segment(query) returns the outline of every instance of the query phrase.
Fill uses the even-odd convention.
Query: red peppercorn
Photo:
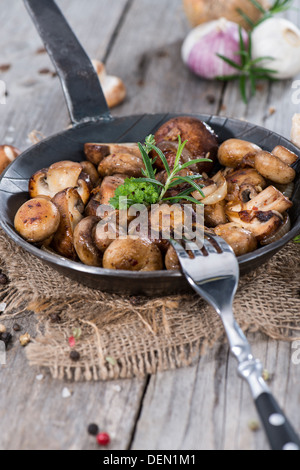
[[[74,337],[72,335],[71,338],[70,336],[68,340],[69,344],[69,345],[71,348],[75,347],[76,342]]]
[[[110,442],[110,436],[106,433],[102,432],[97,435],[97,441],[100,446],[105,446],[109,444]]]

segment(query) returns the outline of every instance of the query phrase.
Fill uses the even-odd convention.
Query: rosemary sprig
[[[273,58],[268,56],[261,57],[256,59],[252,59],[252,39],[251,32],[248,33],[248,44],[245,43],[242,32],[241,26],[239,29],[239,41],[240,49],[237,54],[242,58],[239,64],[223,55],[218,54],[218,57],[237,70],[236,74],[221,76],[217,77],[218,80],[227,81],[238,80],[239,82],[240,91],[243,101],[247,104],[249,99],[248,94],[248,82],[250,82],[250,97],[254,96],[256,92],[256,85],[258,80],[266,79],[273,81],[277,79],[273,76],[278,72],[276,70],[260,66],[260,62],[267,60],[273,60]]]
[[[257,0],[249,0],[262,14],[261,18],[257,22],[253,22],[251,19],[242,9],[238,8],[237,11],[242,17],[249,25],[252,30],[261,23],[277,14],[284,12],[290,9],[294,0],[275,0],[273,4],[269,9],[265,9]]]
[[[247,104],[249,100],[248,83],[250,83],[250,97],[254,96],[256,92],[256,84],[258,80],[267,80],[272,81],[276,80],[276,75],[277,71],[266,67],[260,66],[260,63],[266,60],[273,60],[273,57],[263,57],[253,60],[252,57],[252,32],[259,24],[276,15],[290,9],[293,2],[293,0],[275,0],[273,4],[270,8],[266,9],[256,0],[248,0],[261,12],[261,17],[257,22],[253,22],[251,19],[241,8],[236,9],[241,16],[250,26],[250,30],[248,33],[248,46],[244,41],[241,26],[239,30],[239,41],[240,49],[237,53],[241,59],[239,64],[225,56],[220,54],[218,56],[237,71],[235,74],[216,77],[220,80],[227,81],[238,80],[240,91],[243,101]]]
[[[155,144],[154,135],[150,135],[146,138],[144,146],[140,142],[138,144],[145,167],[142,171],[144,176],[139,178],[127,178],[122,185],[116,189],[114,197],[109,201],[112,206],[117,209],[130,207],[131,205],[143,203],[147,205],[167,201],[178,202],[182,200],[186,200],[196,204],[202,203],[190,195],[197,190],[203,197],[202,186],[196,183],[202,176],[197,174],[183,176],[179,174],[180,171],[198,163],[205,162],[211,162],[211,160],[204,158],[199,158],[181,164],[182,154],[187,141],[183,142],[178,135],[178,148],[173,169],[171,169],[164,154]],[[151,159],[149,155],[151,151],[155,151],[162,161],[167,174],[167,179],[165,184],[162,183],[155,179],[156,171],[154,168],[155,159]],[[166,193],[171,189],[183,183],[190,186],[173,197],[167,197]]]

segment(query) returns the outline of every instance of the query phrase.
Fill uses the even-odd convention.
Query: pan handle
[[[106,119],[112,119],[102,90],[99,79],[89,58],[76,37],[54,0],[24,0],[25,5],[28,10],[43,41],[49,55],[54,64],[61,81],[71,120],[74,125],[91,120]]]

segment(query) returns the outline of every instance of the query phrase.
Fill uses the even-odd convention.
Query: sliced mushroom
[[[111,154],[102,160],[98,167],[98,172],[102,177],[109,176],[116,174],[123,174],[127,175],[131,177],[139,177],[143,176],[142,169],[146,169],[145,168],[142,158],[132,154],[128,153],[118,153],[116,154]]]
[[[84,204],[88,201],[92,187],[89,176],[83,172],[82,164],[70,161],[61,161],[50,166],[49,168],[38,171],[32,176],[29,182],[29,193],[31,198],[44,195],[53,198],[58,193],[67,188],[76,188]]]
[[[94,235],[99,219],[96,217],[91,216],[83,219],[76,225],[74,232],[73,239],[74,247],[78,256],[82,263],[90,266],[101,267],[102,265],[102,254],[97,247],[94,240]]]
[[[63,256],[75,260],[77,256],[74,246],[74,231],[76,226],[83,218],[84,205],[81,198],[78,193],[74,188],[68,188],[56,194],[52,201],[59,210],[61,218],[58,229],[55,234],[52,242],[52,246],[54,250]]]
[[[254,155],[260,151],[262,151],[260,147],[250,142],[238,139],[228,139],[220,145],[218,152],[218,158],[221,165],[232,168],[237,168],[241,163],[243,159],[246,155],[250,158],[250,155]]]
[[[20,155],[21,152],[15,147],[8,145],[4,145],[0,146],[0,175],[4,170],[11,162],[15,160],[16,157]]]
[[[245,168],[234,171],[227,175],[226,179],[228,187],[227,195],[226,196],[226,200],[230,201],[239,199],[240,191],[243,185],[251,185],[257,193],[261,191],[267,186],[265,179],[255,169],[249,168]]]
[[[186,157],[183,153],[183,159],[190,160],[190,159],[205,158],[215,161],[217,157],[218,145],[218,141],[214,132],[207,124],[196,118],[187,116],[181,116],[172,119],[162,125],[155,134],[155,140],[157,145],[168,142],[175,145],[175,147],[170,146],[166,148],[166,157],[171,167],[174,163],[177,150],[178,138],[179,134],[183,141],[188,140],[185,147]],[[213,168],[213,163],[209,162],[205,162],[197,164],[197,169],[199,173],[204,172],[208,172]],[[160,169],[164,169],[163,163],[159,157],[154,164]]]
[[[268,179],[275,183],[287,184],[295,180],[296,174],[295,170],[279,158],[266,151],[262,151],[257,153],[255,157],[255,168],[263,177]]]
[[[219,226],[214,229],[215,234],[223,238],[232,248],[236,256],[240,256],[253,251],[257,249],[257,240],[252,232],[243,228],[239,225],[234,223],[227,223]]]
[[[45,198],[35,198],[26,202],[21,206],[16,214],[14,221],[14,225],[17,232],[26,240],[31,243],[39,243],[47,240],[54,235],[58,228],[60,223],[60,214],[56,206],[49,200]]]
[[[163,269],[163,264],[161,252],[154,243],[146,239],[128,237],[127,239],[118,239],[114,240],[104,253],[103,262],[103,267],[109,269],[135,271],[154,271]]]
[[[87,158],[90,162],[97,166],[98,166],[103,159],[108,156],[112,154],[131,154],[135,156],[140,158],[141,156],[138,144],[134,143],[124,143],[120,144],[104,143],[86,143],[84,147],[84,151]]]
[[[248,211],[243,211],[237,212],[231,211],[227,211],[227,216],[230,222],[232,222],[241,227],[249,231],[256,237],[258,241],[270,236],[275,232],[276,232],[283,222],[283,218],[278,213],[271,211]]]
[[[278,190],[273,186],[269,186],[258,194],[252,199],[245,203],[239,204],[235,204],[233,203],[230,207],[231,211],[237,212],[242,210],[265,211],[275,211],[281,213],[283,213],[292,207],[293,203]]]

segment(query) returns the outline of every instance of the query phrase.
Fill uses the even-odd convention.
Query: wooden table
[[[229,355],[227,346],[218,343],[190,368],[170,371],[146,378],[103,383],[87,383],[67,384],[74,394],[68,399],[62,399],[62,391],[66,384],[53,380],[47,374],[41,382],[35,379],[39,371],[28,366],[24,350],[16,343],[7,356],[7,365],[0,368],[0,449],[91,449],[98,448],[86,432],[86,425],[95,421],[113,437],[110,449],[178,450],[225,449],[269,449],[262,430],[251,432],[247,423],[258,418],[247,387],[237,376],[235,362]],[[221,114],[248,120],[289,137],[292,115],[299,110],[292,102],[292,82],[263,83],[247,107],[241,102],[237,85],[203,81],[191,75],[182,64],[180,57],[180,45],[189,28],[182,9],[181,0],[91,0],[84,2],[77,0],[58,0],[59,4],[90,57],[105,60],[109,73],[121,76],[126,84],[128,92],[126,102],[111,113],[115,116],[146,112],[165,112]],[[42,43],[21,1],[0,0],[1,40],[0,78],[7,83],[7,105],[1,105],[0,143],[13,144],[23,150],[29,146],[28,134],[35,129],[48,136],[66,127],[69,120],[58,78],[52,75],[53,67],[47,55],[40,50]],[[292,344],[273,341],[259,334],[248,334],[254,352],[263,362],[265,367],[274,375],[270,387],[293,422],[296,429],[300,432],[299,391],[300,367],[292,363]],[[35,317],[23,317],[17,321],[34,334]],[[292,11],[293,21],[300,20],[299,12]]]

